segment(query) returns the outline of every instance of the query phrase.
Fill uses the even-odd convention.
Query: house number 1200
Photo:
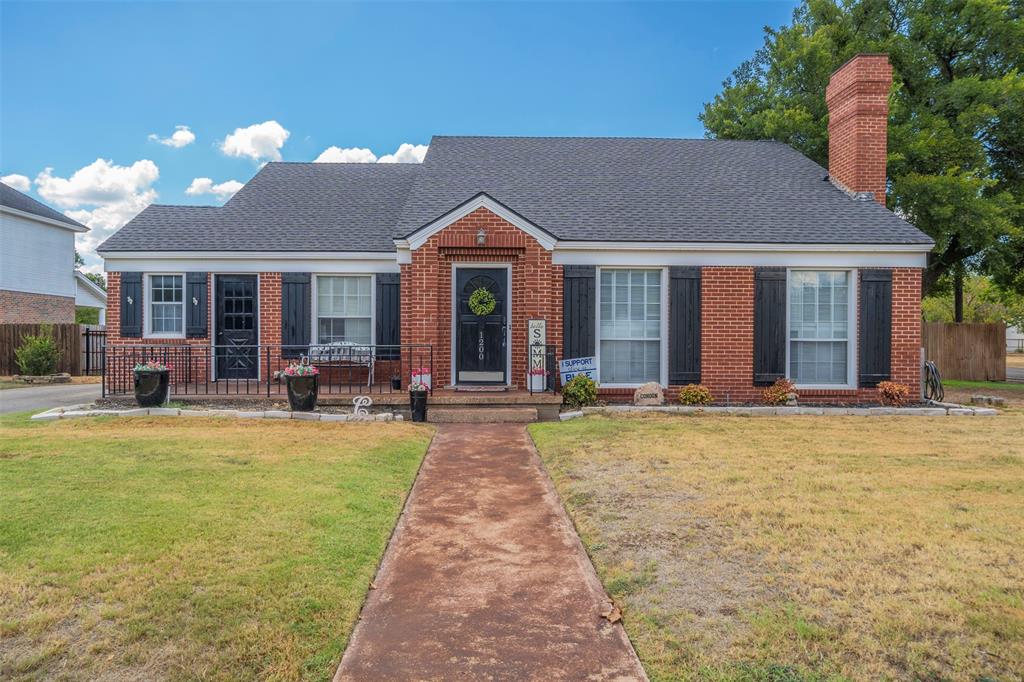
[[[482,329],[479,331],[478,348],[478,356],[480,361],[483,361],[485,357],[484,349],[485,347],[484,337],[484,333]]]

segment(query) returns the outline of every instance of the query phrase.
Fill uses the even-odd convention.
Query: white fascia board
[[[557,242],[554,237],[508,209],[486,195],[481,194],[434,221],[422,227],[404,239],[396,239],[394,243],[406,242],[411,250],[416,250],[435,234],[455,222],[480,208],[485,208],[535,239],[544,249],[549,251],[553,250]]]
[[[718,243],[568,242],[560,242],[553,254],[553,263],[564,265],[649,266],[755,266],[802,267],[925,267],[927,254],[931,249],[929,245],[851,244],[742,244]]]
[[[396,252],[180,252],[99,252],[104,259],[104,266],[107,272],[157,272],[162,271],[185,272],[214,272],[223,273],[246,272],[373,273],[400,273]]]
[[[0,205],[0,212],[2,212],[25,219],[30,220],[80,233],[87,232],[90,228],[83,226],[78,226],[57,220],[5,206]]]

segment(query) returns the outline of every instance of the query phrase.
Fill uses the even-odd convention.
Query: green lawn
[[[995,390],[1000,391],[1002,390],[1015,391],[1024,393],[1024,384],[1019,383],[979,381],[944,379],[943,384],[945,388],[960,389]]]
[[[430,438],[431,430],[407,424],[349,424],[201,419],[115,418],[31,423],[23,415],[0,418],[0,679],[327,679],[333,674],[370,582]]]
[[[804,680],[1022,680],[1024,654],[1024,412],[1013,408],[996,417],[835,417],[742,418],[729,416],[620,418],[588,417],[565,423],[531,424],[530,432],[607,590],[621,607],[626,628],[652,681],[700,680],[750,682],[796,682]]]

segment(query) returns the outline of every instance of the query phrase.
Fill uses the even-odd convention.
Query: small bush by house
[[[21,345],[15,351],[16,362],[22,375],[39,376],[52,374],[56,372],[61,355],[53,339],[52,332],[48,327],[44,327],[40,334],[25,336]]]
[[[898,407],[905,405],[909,399],[910,391],[908,385],[890,381],[881,381],[877,387],[880,399],[883,404]]]
[[[678,399],[681,404],[691,406],[707,405],[713,402],[713,397],[709,389],[701,384],[689,384],[680,389]]]
[[[562,389],[563,399],[568,406],[576,408],[595,405],[597,398],[597,384],[591,379],[583,374],[579,374],[572,378]]]
[[[792,381],[785,378],[780,378],[773,384],[762,391],[762,401],[767,405],[783,405],[787,403],[791,395],[794,400],[798,398],[795,386]]]

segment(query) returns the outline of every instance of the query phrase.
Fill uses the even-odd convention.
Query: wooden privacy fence
[[[79,376],[81,367],[81,335],[80,326],[75,323],[49,325],[33,324],[0,324],[0,375],[11,375],[20,373],[16,361],[15,350],[21,345],[24,337],[41,333],[45,327],[50,326],[55,344],[61,355],[58,364],[57,372],[65,372]]]
[[[952,379],[986,381],[1006,381],[1006,340],[1005,323],[961,324],[937,322],[923,322],[922,327],[922,343],[925,349],[926,360],[936,362],[943,379]]]

